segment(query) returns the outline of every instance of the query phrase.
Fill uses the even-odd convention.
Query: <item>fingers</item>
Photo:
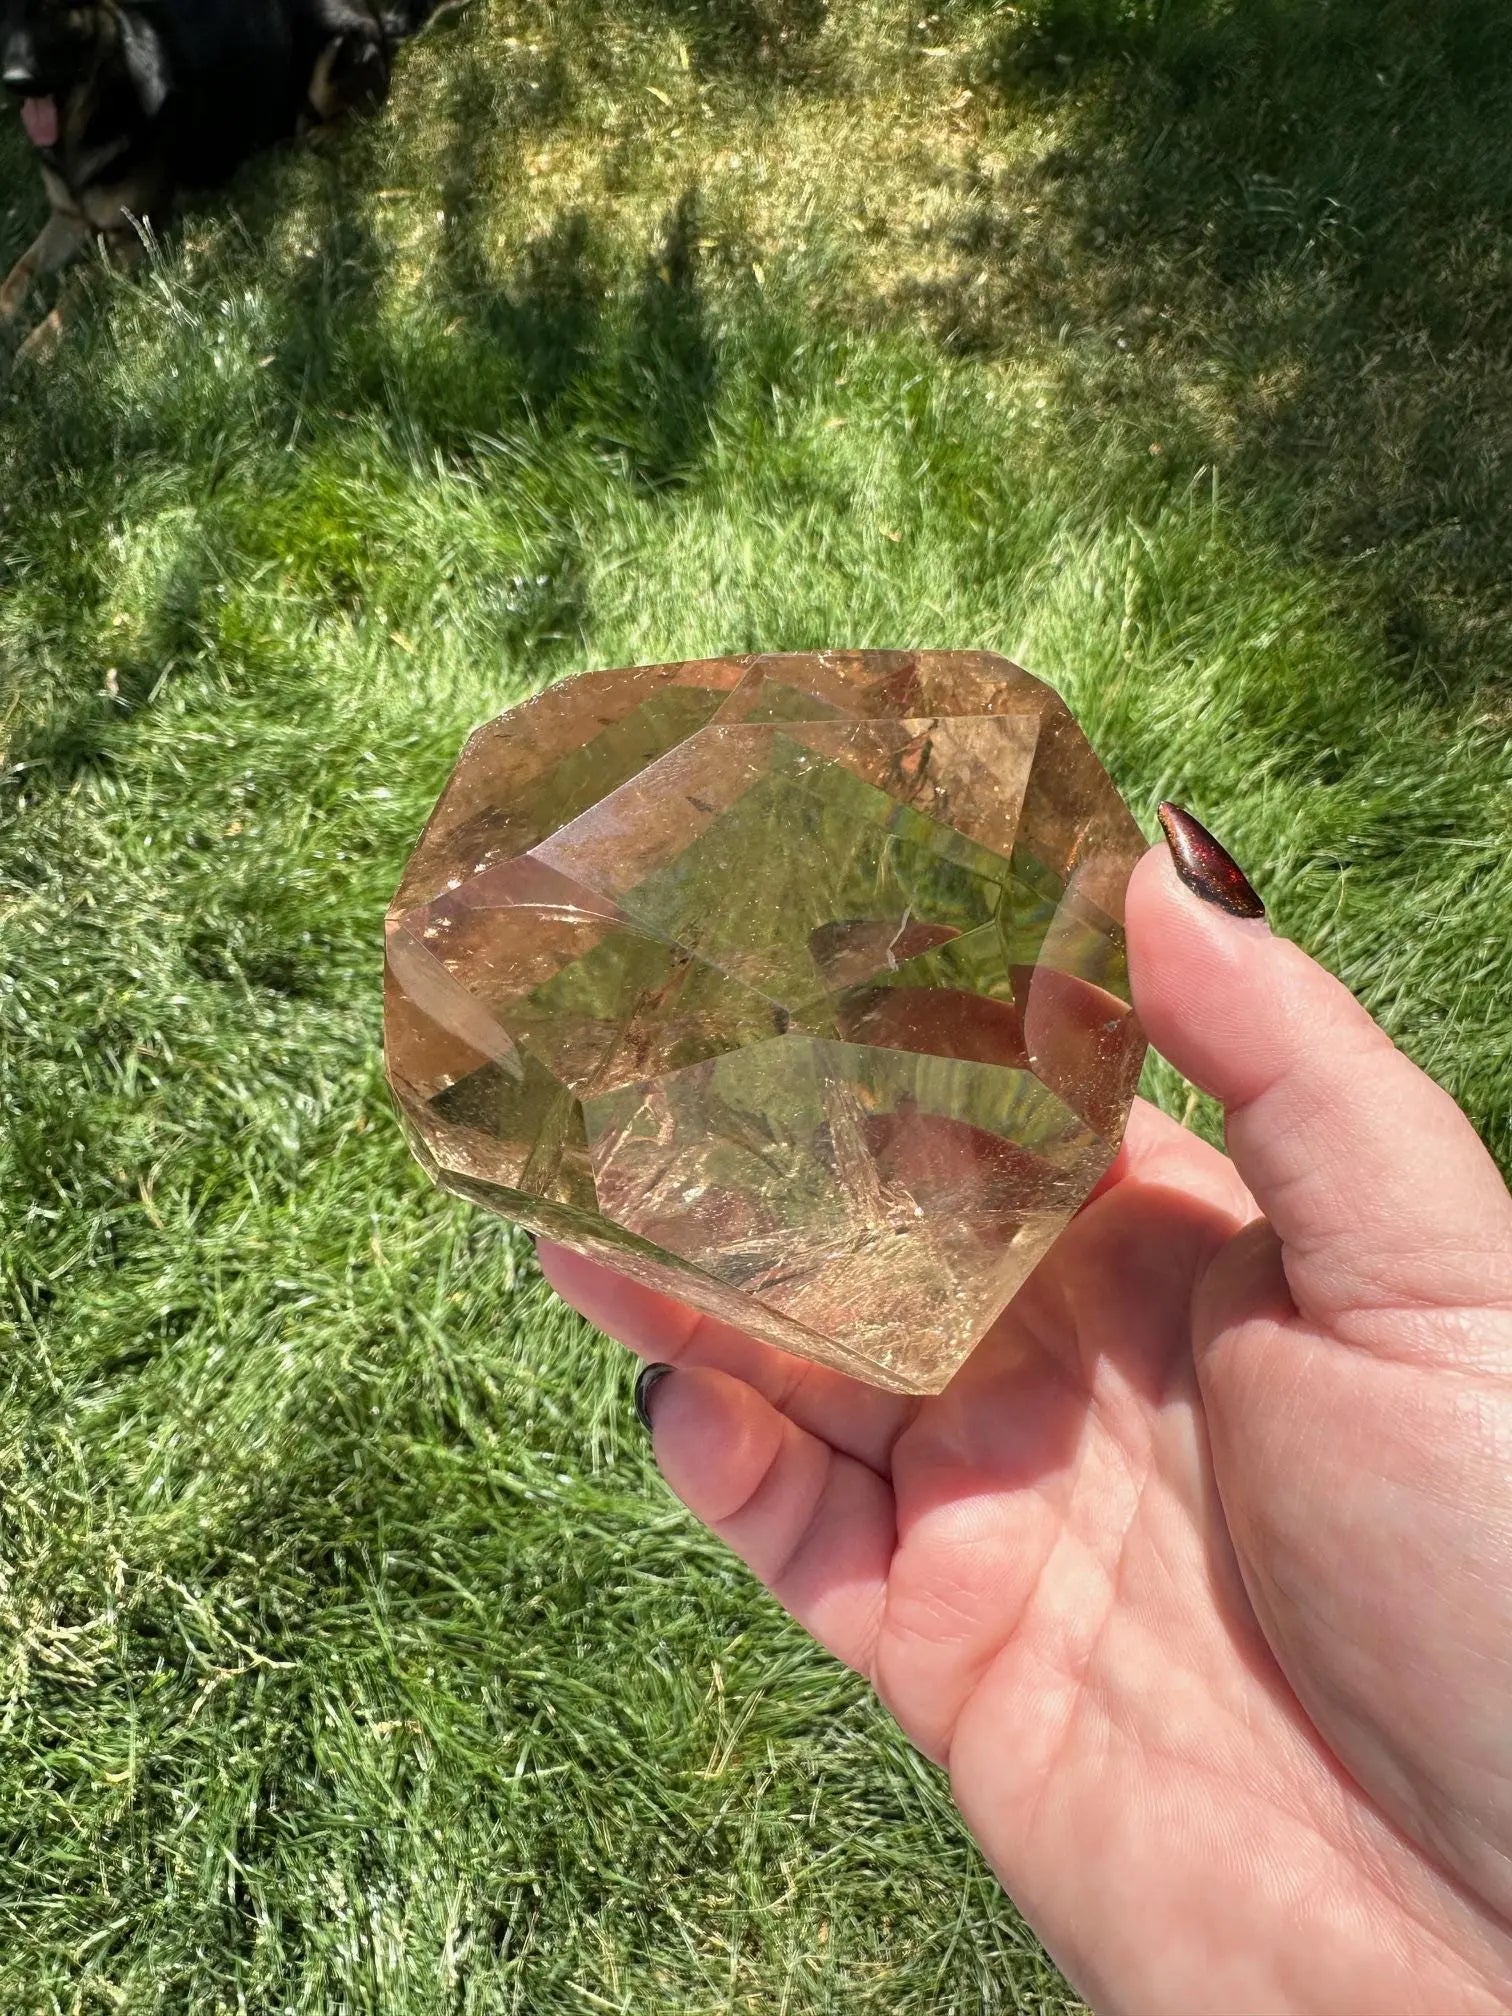
[[[1491,1159],[1452,1100],[1394,1046],[1347,990],[1296,946],[1196,895],[1179,880],[1164,846],[1140,862],[1129,888],[1127,917],[1134,1002],[1152,1042],[1185,1076],[1223,1102],[1233,1163],[1281,1241],[1286,1281],[1297,1307],[1312,1320],[1342,1326],[1355,1314],[1411,1313],[1429,1307],[1479,1308],[1512,1299],[1512,1202]]]
[[[654,1386],[647,1401],[659,1466],[675,1494],[740,1556],[802,1626],[844,1662],[870,1675],[894,1541],[894,1495],[883,1474],[893,1442],[916,1410],[917,1402],[865,1387],[828,1370],[789,1357],[561,1247],[541,1241],[537,1250],[545,1277],[588,1319],[644,1355],[678,1368]]]
[[[719,1370],[679,1369],[655,1385],[648,1402],[658,1464],[676,1496],[738,1554],[802,1627],[844,1662],[870,1678],[896,1536],[892,1490],[875,1471],[798,1426],[751,1387]]]
[[[655,1291],[632,1282],[602,1264],[541,1239],[536,1247],[543,1274],[560,1295],[598,1328],[646,1358],[680,1365],[715,1367],[743,1381],[805,1429],[880,1472],[886,1472],[893,1444],[917,1411],[917,1400],[868,1387],[829,1369],[785,1354]]]

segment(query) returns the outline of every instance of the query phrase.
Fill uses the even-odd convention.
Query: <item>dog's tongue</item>
[[[25,130],[32,143],[39,148],[50,148],[58,142],[60,126],[57,102],[51,97],[24,99],[22,106],[22,119]]]

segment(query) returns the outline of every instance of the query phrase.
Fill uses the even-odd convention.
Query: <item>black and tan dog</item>
[[[35,279],[68,265],[95,238],[116,258],[131,263],[140,251],[143,227],[164,221],[180,191],[218,184],[258,150],[353,111],[373,108],[386,97],[393,49],[435,10],[436,0],[141,0],[0,0],[0,79],[15,98],[51,204],[51,219],[0,288],[0,323],[15,320]],[[31,355],[50,347],[61,329],[60,308],[22,346]]]

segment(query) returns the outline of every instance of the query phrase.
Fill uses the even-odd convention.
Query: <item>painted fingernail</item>
[[[1158,807],[1158,817],[1177,872],[1183,883],[1202,899],[1241,919],[1262,919],[1267,915],[1262,901],[1229,853],[1193,816],[1168,800]]]
[[[653,1429],[650,1411],[650,1398],[656,1388],[674,1369],[672,1365],[665,1363],[651,1363],[644,1366],[637,1376],[634,1389],[634,1407],[637,1418],[648,1433]]]

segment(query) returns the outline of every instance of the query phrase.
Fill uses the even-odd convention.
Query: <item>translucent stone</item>
[[[898,1391],[940,1390],[1113,1160],[1146,1047],[1129,999],[1121,902],[1143,838],[1062,701],[1020,668],[987,653],[831,652],[725,659],[598,673],[565,682],[475,732],[418,843],[386,922],[386,1052],[389,1077],[416,1153],[438,1183],[781,1347]]]

